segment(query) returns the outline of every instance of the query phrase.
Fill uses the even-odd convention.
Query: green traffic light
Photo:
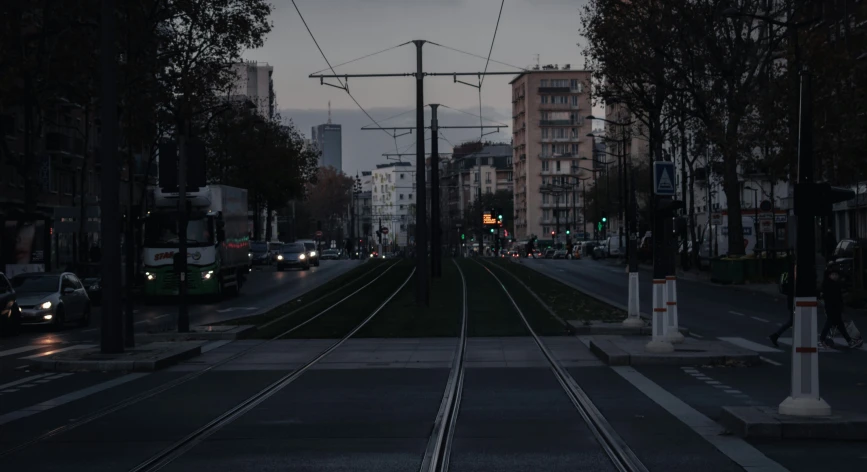
[[[503,216],[502,215],[498,215],[498,219],[501,220],[503,219]]]
[[[492,228],[490,230],[491,233],[494,233],[495,230]]]
[[[462,233],[461,235],[461,239],[464,240],[465,240],[465,234]]]
[[[570,230],[567,229],[566,232],[567,236],[568,235],[570,234]]]
[[[601,231],[602,227],[602,223],[600,221],[597,226],[597,229]]]
[[[607,218],[605,217],[604,218],[603,216],[602,221],[604,224],[607,220]]]

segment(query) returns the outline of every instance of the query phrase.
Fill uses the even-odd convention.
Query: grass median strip
[[[265,313],[226,321],[218,324],[225,325],[255,325],[259,326],[270,322],[320,298],[324,299],[314,303],[316,307],[333,303],[354,290],[373,279],[388,265],[388,261],[378,260],[373,260],[362,264],[339,276]]]
[[[416,304],[415,285],[416,274],[404,288],[370,323],[357,333],[355,337],[397,337],[401,338],[418,337],[455,337],[459,336],[463,297],[461,279],[456,267],[450,260],[444,258],[442,266],[442,277],[432,279],[431,286],[430,305],[420,307]]]
[[[392,294],[408,277],[414,266],[413,262],[406,260],[401,260],[395,266],[374,283],[344,302],[335,307],[317,319],[284,337],[283,339],[306,339],[341,338],[368,316]],[[306,309],[301,317],[292,317],[268,327],[268,331],[273,331],[272,336],[289,329],[310,318],[340,299],[340,297],[323,306]]]
[[[596,300],[552,278],[526,267],[521,264],[502,259],[493,259],[488,262],[514,275],[539,296],[557,315],[565,320],[590,321],[621,321],[626,317],[626,313]],[[506,283],[507,279],[515,279],[494,268],[495,273]]]
[[[463,271],[467,281],[468,299],[468,336],[478,337],[491,336],[527,336],[528,332],[508,298],[494,278],[489,275],[485,269],[474,260],[464,258],[459,260],[458,263]]]

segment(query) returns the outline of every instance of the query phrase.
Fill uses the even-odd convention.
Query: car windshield
[[[323,254],[337,255],[338,251],[331,249],[323,251]]]
[[[853,257],[855,245],[854,241],[848,240],[844,240],[839,242],[833,254],[833,258],[849,258]]]
[[[311,251],[315,250],[315,244],[313,243],[303,243],[304,247],[309,251]]]
[[[293,244],[291,245],[287,245],[283,247],[282,252],[285,253],[290,254],[294,254],[301,253],[305,251],[304,246],[299,244]]]
[[[59,276],[53,275],[19,275],[12,278],[10,282],[17,293],[36,293],[55,292],[58,290]]]
[[[265,242],[251,242],[250,245],[251,252],[259,254],[264,253],[268,251],[268,244]]]

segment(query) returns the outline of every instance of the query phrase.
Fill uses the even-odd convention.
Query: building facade
[[[273,118],[276,108],[276,97],[273,85],[273,66],[253,61],[235,64],[236,81],[231,93],[233,98],[244,97],[255,105],[257,112],[266,119]]]
[[[403,248],[412,243],[414,239],[412,233],[414,228],[415,208],[415,166],[408,162],[396,162],[378,165],[371,173],[371,220],[373,228],[373,238],[376,238],[376,230],[381,227],[388,229],[388,234],[382,234],[382,245],[394,248]]]
[[[522,74],[512,80],[513,134],[513,160],[515,221],[515,235],[518,240],[525,240],[533,236],[547,241],[555,237],[560,242],[565,242],[567,229],[576,230],[584,224],[577,208],[580,197],[579,181],[594,178],[595,173],[589,170],[592,166],[593,142],[586,135],[591,132],[592,122],[585,117],[591,114],[591,99],[589,91],[590,72],[546,65],[540,70]],[[559,229],[560,234],[551,235]]]
[[[342,172],[342,129],[340,124],[332,124],[329,119],[328,123],[315,126],[312,128],[311,141],[317,145],[321,153],[319,165],[323,167],[327,166],[331,166]]]

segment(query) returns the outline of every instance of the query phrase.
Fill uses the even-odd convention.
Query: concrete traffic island
[[[649,323],[644,323],[640,326],[633,326],[627,325],[621,322],[591,321],[587,322],[575,320],[568,320],[568,323],[574,328],[575,334],[584,335],[612,335],[635,336],[644,336],[652,334],[652,328]],[[679,330],[682,335],[689,336],[689,329],[680,327]]]
[[[737,347],[723,341],[705,340],[699,340],[688,337],[681,343],[675,345],[673,352],[649,352],[646,348],[648,341],[648,337],[628,336],[618,336],[594,336],[589,342],[589,346],[592,352],[603,361],[610,365],[667,365],[688,366],[715,365],[737,363],[752,365],[760,363],[759,354],[755,352]]]
[[[158,342],[181,341],[204,340],[208,341],[245,339],[251,336],[258,328],[254,325],[203,325],[192,327],[188,333],[180,333],[173,331],[151,332],[136,334],[136,338],[137,342]]]
[[[105,354],[101,352],[99,347],[71,350],[47,355],[35,361],[36,367],[42,371],[53,372],[101,372],[108,371],[149,372],[161,369],[178,363],[183,360],[200,355],[202,347],[207,341],[182,341],[180,342],[157,342],[142,344],[132,348],[127,348],[124,352],[115,354]]]
[[[748,438],[785,439],[819,439],[867,441],[867,414],[854,412],[836,411],[830,415],[812,417],[781,415],[776,408],[757,406],[737,406],[735,407],[723,407],[719,421],[727,430],[738,436]]]

